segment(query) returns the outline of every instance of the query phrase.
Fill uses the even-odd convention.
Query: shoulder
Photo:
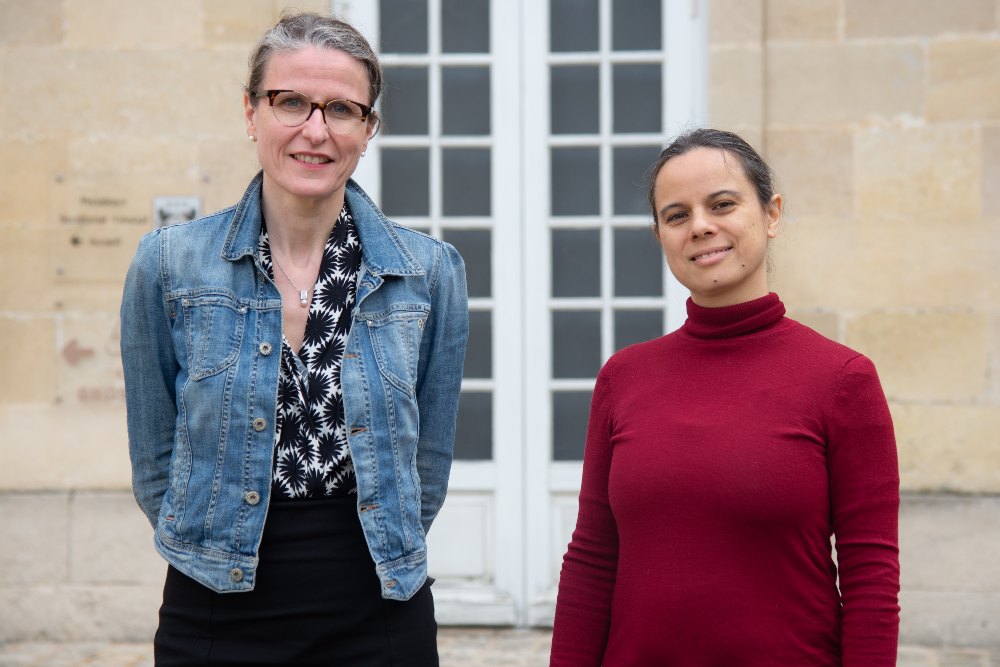
[[[868,360],[862,354],[823,335],[791,318],[785,318],[789,325],[787,337],[789,343],[795,350],[812,357],[815,361],[840,367],[857,359]]]

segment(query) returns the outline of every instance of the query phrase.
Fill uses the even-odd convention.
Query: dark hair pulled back
[[[774,194],[774,180],[772,170],[754,148],[735,133],[716,129],[700,128],[686,132],[679,136],[665,148],[652,168],[647,189],[647,202],[656,226],[657,218],[655,197],[657,176],[662,167],[670,160],[699,148],[717,149],[734,156],[739,162],[744,174],[754,188],[757,198],[762,208],[767,208]]]

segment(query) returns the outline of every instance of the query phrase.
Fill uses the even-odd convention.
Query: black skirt
[[[429,581],[407,602],[384,600],[357,513],[354,494],[337,498],[271,503],[260,548],[255,589],[251,592],[218,594],[169,566],[154,646],[157,667],[204,665],[220,666],[308,665],[374,667],[396,665],[438,667],[433,600]]]

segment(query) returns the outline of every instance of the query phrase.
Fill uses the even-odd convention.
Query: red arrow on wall
[[[94,355],[94,350],[90,348],[84,348],[79,345],[76,339],[72,339],[62,350],[62,354],[67,361],[72,365],[76,366],[81,358],[89,357]]]

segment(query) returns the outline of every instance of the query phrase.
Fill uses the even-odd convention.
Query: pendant
[[[300,295],[301,303],[304,306],[308,305],[308,303],[307,290],[299,290]]]

